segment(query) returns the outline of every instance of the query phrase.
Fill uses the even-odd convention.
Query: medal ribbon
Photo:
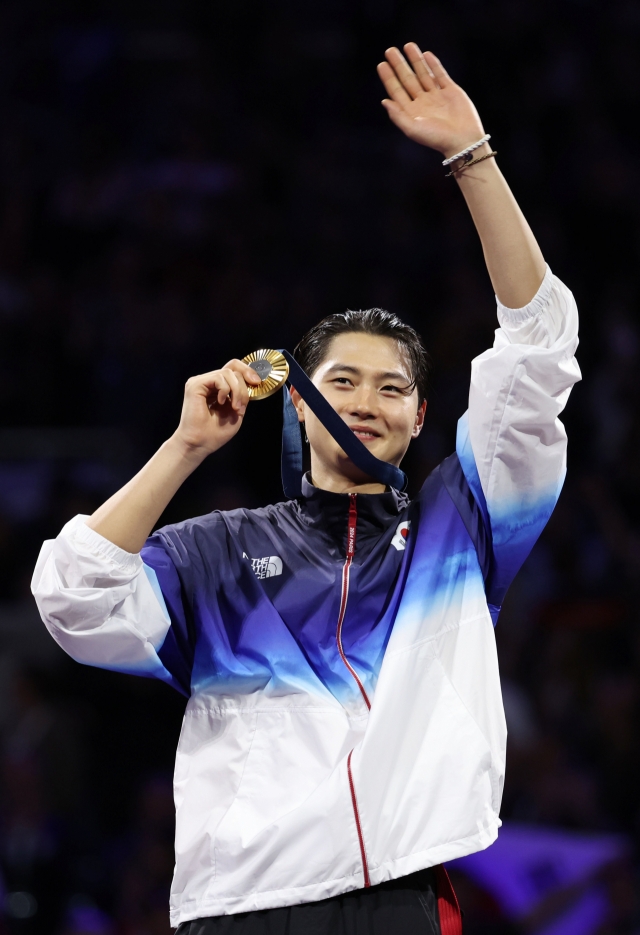
[[[407,483],[406,475],[398,467],[375,457],[357,437],[320,392],[288,351],[280,350],[289,365],[289,381],[348,457],[360,470],[380,483],[398,490],[404,490]],[[303,469],[302,440],[297,412],[285,385],[283,389],[283,435],[281,468],[284,493],[287,498],[292,499],[301,496],[301,490]]]

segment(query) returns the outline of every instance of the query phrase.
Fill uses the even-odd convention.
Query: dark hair
[[[417,388],[420,402],[426,398],[430,360],[419,334],[394,314],[378,307],[359,311],[350,310],[330,315],[311,328],[303,337],[294,350],[294,356],[302,368],[311,377],[325,357],[329,343],[336,336],[343,333],[356,332],[392,338],[398,343],[407,360],[411,377],[411,389]]]

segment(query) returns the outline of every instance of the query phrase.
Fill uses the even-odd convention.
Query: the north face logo
[[[283,571],[283,566],[282,559],[278,556],[269,556],[261,558],[250,558],[243,552],[243,557],[247,558],[251,563],[252,569],[258,579],[263,579],[275,576],[281,575]]]
[[[406,542],[411,524],[410,521],[406,521],[399,524],[393,537],[391,543],[398,551],[403,551],[406,547]]]

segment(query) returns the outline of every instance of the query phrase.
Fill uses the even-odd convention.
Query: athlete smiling
[[[410,440],[418,436],[424,421],[426,402],[420,395],[409,361],[396,337],[357,331],[345,331],[332,337],[326,348],[325,356],[313,374],[313,381],[355,434],[377,458],[396,465],[400,464]],[[377,493],[385,488],[361,475],[320,421],[302,400],[294,389],[292,397],[298,411],[300,421],[304,422],[311,450],[313,483],[319,487],[341,493],[351,491],[355,482],[360,493]],[[368,318],[351,313],[352,326]],[[411,335],[410,340],[416,342],[418,338]],[[304,339],[300,351],[304,353]],[[369,320],[377,316],[374,311]]]
[[[382,102],[392,120],[409,138],[442,153],[472,213],[499,305],[495,345],[472,363],[468,412],[460,419],[455,452],[433,472],[414,501],[356,467],[294,388],[290,396],[310,443],[311,467],[299,497],[260,509],[213,513],[150,533],[170,499],[189,474],[240,430],[256,372],[240,360],[187,381],[180,425],[138,475],[89,517],[78,516],[42,548],[32,586],[46,625],[62,647],[79,662],[163,679],[189,697],[176,759],[176,866],[171,899],[171,921],[192,935],[433,933],[451,935],[461,932],[460,911],[441,863],[488,846],[498,833],[506,738],[493,629],[506,589],[551,514],[565,476],[566,436],[558,417],[576,380],[577,313],[572,295],[551,272],[495,161],[475,107],[434,56],[412,44],[388,51],[378,70],[389,97]],[[426,356],[418,335],[388,311],[372,309],[331,315],[305,335],[295,351],[299,363],[359,441],[380,460],[397,466],[425,421]]]

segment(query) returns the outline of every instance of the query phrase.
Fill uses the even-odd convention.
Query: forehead
[[[323,369],[336,363],[343,363],[365,369],[389,371],[398,370],[410,376],[410,370],[406,355],[396,340],[390,337],[357,332],[347,332],[335,336],[328,345],[320,365],[318,369]]]

